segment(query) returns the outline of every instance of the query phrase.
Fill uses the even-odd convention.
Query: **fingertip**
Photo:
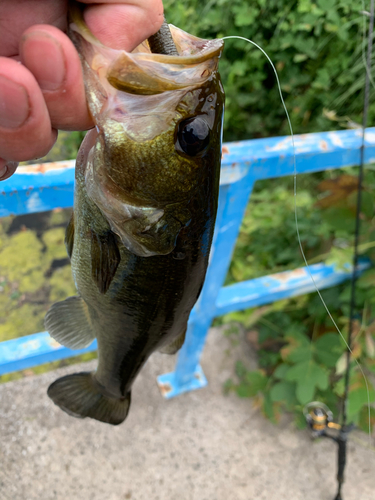
[[[160,28],[164,20],[163,7],[162,1],[158,0],[151,3],[133,4],[93,4],[86,7],[84,11],[84,18],[86,23],[92,32],[104,45],[116,49],[131,51],[149,37],[157,32]]]
[[[21,59],[27,68],[31,71],[41,87],[53,127],[63,130],[86,130],[92,127],[93,123],[87,107],[81,64],[78,54],[71,40],[62,32],[53,26],[35,25],[25,31],[21,41],[20,48]]]
[[[5,108],[10,106],[9,110],[19,117],[18,121],[9,122],[3,120],[0,124],[0,155],[4,160],[21,161],[39,157],[47,153],[55,141],[56,135],[52,130],[47,108],[40,89],[32,74],[21,64],[9,58],[0,58],[0,94]],[[12,86],[21,88],[27,98],[17,102],[12,93]],[[5,82],[11,82],[12,85],[1,85]]]

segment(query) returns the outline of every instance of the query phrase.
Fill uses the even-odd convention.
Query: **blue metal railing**
[[[175,371],[157,378],[163,395],[168,398],[189,390],[205,386],[207,383],[199,363],[208,330],[215,317],[233,311],[262,305],[285,298],[311,292],[316,290],[305,267],[252,280],[225,287],[221,287],[225,279],[244,213],[254,184],[258,180],[294,174],[294,158],[291,137],[279,137],[224,144],[217,221],[206,280],[199,300],[191,313],[186,340],[178,355]],[[0,216],[15,215],[45,211],[60,207],[71,207],[73,203],[74,177],[74,161],[68,161],[21,168],[10,180],[1,184]],[[295,136],[296,160],[296,170],[299,174],[358,165],[360,160],[361,131],[352,130]],[[95,350],[96,342],[84,350],[73,351],[58,344],[45,332],[0,343],[0,374],[22,369]],[[349,265],[346,271],[322,264],[317,264],[310,267],[316,283],[320,289],[339,284],[350,277],[351,270]],[[375,128],[369,128],[366,133],[365,163],[375,163]],[[369,261],[362,261],[360,271],[370,266]]]

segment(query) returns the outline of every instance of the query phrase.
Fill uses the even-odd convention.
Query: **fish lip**
[[[131,94],[146,95],[153,95],[163,93],[167,91],[199,87],[211,77],[216,71],[224,44],[222,39],[209,40],[196,37],[174,26],[169,24],[179,56],[152,53],[146,40],[131,52],[110,48],[101,43],[91,32],[84,21],[81,10],[77,8],[71,15],[72,22],[69,27],[71,36],[78,50],[83,56],[93,71],[99,71],[101,80],[106,79],[112,87]]]
[[[224,39],[203,39],[190,34],[172,24],[169,25],[176,47],[179,53],[179,56],[174,55],[160,54],[151,52],[146,40],[136,47],[133,51],[129,52],[123,49],[113,49],[103,44],[89,29],[85,23],[81,14],[76,14],[73,19],[70,25],[70,30],[79,34],[85,40],[94,46],[101,49],[108,50],[119,55],[124,54],[130,54],[136,59],[160,62],[161,64],[194,65],[199,64],[213,57],[220,57],[224,46]],[[189,55],[189,47],[191,52]]]

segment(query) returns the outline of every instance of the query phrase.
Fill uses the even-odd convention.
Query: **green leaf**
[[[317,3],[320,8],[325,12],[329,11],[329,10],[334,8],[337,0],[317,0]]]
[[[236,388],[236,392],[239,397],[244,398],[249,398],[254,396],[254,394],[251,386],[248,384],[244,382],[241,382]]]
[[[333,388],[335,394],[336,394],[341,397],[344,395],[345,385],[345,379],[342,377],[336,382]]]
[[[255,395],[260,391],[264,390],[267,384],[268,380],[267,378],[262,371],[258,370],[256,371],[248,372],[246,375],[246,380],[251,387],[254,392],[254,396]]]
[[[285,376],[285,380],[294,381],[297,383],[296,394],[298,400],[301,404],[305,404],[313,400],[316,387],[325,390],[328,386],[328,373],[324,368],[312,361],[308,363],[303,362],[297,364],[289,369]]]
[[[363,273],[358,279],[357,282],[358,287],[365,289],[374,287],[375,283],[375,269],[371,268]]]
[[[289,407],[297,403],[295,395],[296,389],[296,383],[292,382],[283,381],[275,384],[271,389],[270,393],[270,397],[273,402],[285,402],[288,407]]]
[[[233,11],[235,14],[235,25],[238,27],[247,26],[251,26],[259,13],[258,9],[254,8],[254,6],[247,5],[246,3],[241,4],[243,5],[234,6]]]
[[[363,405],[367,405],[368,401],[368,396],[366,387],[360,387],[356,389],[349,392],[348,400],[348,404],[347,408],[348,416],[352,416],[360,411]],[[373,391],[369,394],[370,398],[370,403],[374,399],[373,395]]]
[[[238,377],[238,378],[242,379],[246,374],[246,369],[244,365],[241,361],[237,361],[235,367],[235,372]]]
[[[370,407],[370,412],[367,410],[369,410],[367,405],[364,405],[361,410],[359,415],[358,424],[359,428],[363,431],[367,433],[368,433],[369,427],[369,415],[370,417],[370,431],[371,433],[375,423],[375,408]]]
[[[373,402],[375,399],[375,392],[374,388],[369,380],[367,378],[367,386],[365,380],[361,372],[357,371],[353,371],[350,380],[349,390],[347,412],[348,410],[348,416],[351,418],[359,412],[363,406]]]
[[[268,380],[262,371],[258,370],[257,371],[247,372],[243,377],[244,380],[236,387],[237,394],[241,397],[254,397],[260,392],[264,390],[267,384]]]
[[[294,62],[297,63],[305,61],[307,58],[308,60],[308,55],[306,54],[296,54],[293,59]]]
[[[232,379],[229,379],[224,383],[223,388],[224,394],[228,394],[233,390],[236,388],[236,387]]]
[[[273,374],[274,377],[278,379],[283,379],[287,371],[289,370],[290,366],[284,363],[282,363],[276,368]]]
[[[322,215],[325,221],[329,223],[334,231],[342,230],[349,234],[353,232],[355,224],[355,213],[347,208],[339,208],[333,207],[323,211]]]
[[[283,360],[294,363],[302,362],[302,361],[306,362],[310,361],[312,355],[310,342],[306,335],[301,331],[296,329],[296,325],[292,325],[288,330],[285,338],[289,343],[288,345],[282,348],[281,353]]]
[[[277,421],[278,415],[279,417],[277,410],[276,412],[277,407],[272,401],[269,394],[266,394],[263,401],[263,411],[266,416],[273,422],[276,423]]]
[[[304,362],[307,363],[311,360],[312,356],[312,350],[310,346],[311,345],[307,346],[297,346],[292,350],[288,356],[288,361],[294,363]]]
[[[332,333],[328,333],[317,339],[318,340],[313,343],[313,347],[317,360],[327,367],[334,368],[336,365],[336,363],[342,353],[344,349],[340,338],[338,334]]]
[[[307,423],[302,411],[298,411],[295,415],[294,419],[294,423],[295,423],[297,429],[301,430],[306,429],[307,425]]]
[[[371,219],[374,215],[374,200],[373,193],[371,193],[367,191],[362,191],[361,200],[361,212],[368,218],[366,219]]]

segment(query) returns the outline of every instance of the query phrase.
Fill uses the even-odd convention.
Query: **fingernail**
[[[5,177],[8,172],[8,167],[9,166],[5,165],[0,169],[0,180],[4,177]]]
[[[22,125],[28,117],[30,112],[30,108],[28,96],[26,90],[23,86],[16,83],[1,75],[0,76],[0,127],[11,128],[16,128]]]
[[[22,60],[27,67],[33,74],[42,90],[56,90],[62,85],[65,75],[65,65],[62,50],[59,44],[51,37],[46,34],[38,33],[34,32],[27,35],[22,39],[21,52]]]
[[[0,168],[0,181],[6,180],[7,179],[14,174],[18,166],[18,162],[10,161],[7,162],[7,163]],[[0,159],[0,164],[1,166],[3,160]]]

